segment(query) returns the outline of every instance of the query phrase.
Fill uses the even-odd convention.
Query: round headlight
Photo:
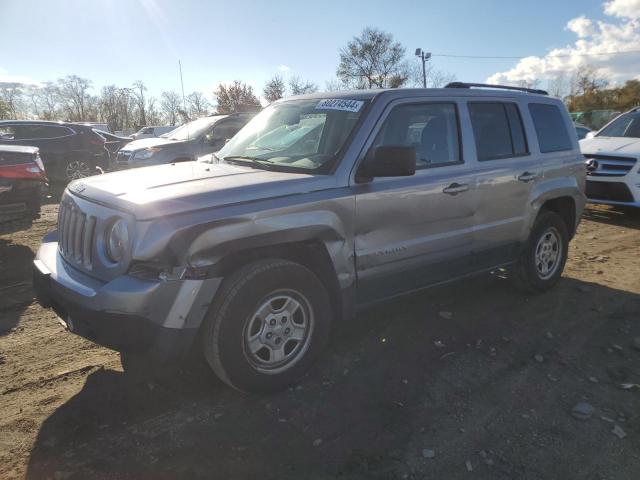
[[[115,263],[119,262],[124,256],[129,246],[129,234],[127,226],[123,219],[118,219],[112,223],[107,232],[106,239],[106,253],[108,258]]]

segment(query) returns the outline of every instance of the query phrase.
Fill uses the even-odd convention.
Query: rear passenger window
[[[573,148],[566,126],[563,115],[557,106],[548,104],[542,104],[530,103],[529,110],[532,117],[538,139],[540,150],[543,153],[570,150]]]
[[[19,128],[16,135],[16,139],[26,140],[47,139],[52,139],[71,135],[72,131],[68,128],[64,127],[47,125],[24,125]]]
[[[0,125],[0,140],[14,140],[16,135],[16,130],[14,126],[8,125]]]
[[[373,147],[389,145],[406,146],[413,146],[416,150],[416,169],[424,168],[460,162],[461,161],[457,111],[454,103],[427,103],[425,104],[413,104],[397,106],[388,115],[374,142]]]
[[[517,105],[512,103],[490,102],[474,102],[468,104],[475,140],[478,160],[482,161],[507,158],[524,155],[528,153],[527,143],[520,114]]]

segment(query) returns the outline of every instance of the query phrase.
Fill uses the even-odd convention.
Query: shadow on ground
[[[583,212],[583,218],[592,221],[605,224],[637,229],[640,230],[640,208],[619,208],[588,205]]]
[[[0,335],[6,334],[19,323],[20,316],[24,309],[30,305],[33,299],[31,267],[34,254],[27,246],[16,244],[0,239]]]
[[[626,348],[629,335],[639,335],[636,315],[640,307],[640,295],[564,278],[553,291],[537,296],[519,295],[502,279],[492,275],[408,296],[359,315],[350,325],[336,329],[329,349],[299,386],[271,396],[248,396],[237,393],[204,372],[186,372],[158,383],[143,383],[119,372],[100,369],[90,374],[80,392],[55,411],[42,425],[32,450],[27,479],[49,478],[56,472],[68,479],[269,478],[470,478],[464,461],[473,465],[473,478],[632,478],[640,469],[636,441],[619,441],[610,433],[611,424],[595,419],[580,423],[568,414],[573,404],[586,397],[604,415],[608,409],[627,414],[627,430],[639,430],[635,414],[640,408],[639,396],[616,388],[621,381],[639,382],[638,353]],[[422,449],[435,449],[435,459],[424,459]],[[613,343],[625,344],[623,354],[607,347]],[[587,380],[590,375],[600,378],[597,385]],[[544,361],[533,360],[538,353]]]

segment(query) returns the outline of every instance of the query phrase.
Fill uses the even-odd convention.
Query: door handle
[[[459,184],[455,182],[443,189],[443,193],[451,195],[455,195],[466,191],[469,190],[469,185],[465,184]]]
[[[519,176],[517,177],[519,181],[526,183],[534,180],[538,177],[538,173],[533,173],[526,171]]]

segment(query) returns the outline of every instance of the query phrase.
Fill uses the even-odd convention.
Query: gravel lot
[[[46,205],[35,224],[0,236],[0,478],[61,479],[282,478],[537,479],[640,479],[640,388],[621,389],[621,383],[640,384],[640,353],[632,341],[640,335],[640,219],[605,207],[589,207],[573,244],[564,277],[554,291],[538,296],[522,296],[497,274],[424,291],[367,312],[335,332],[328,350],[300,386],[272,396],[245,396],[226,387],[203,368],[182,369],[179,374],[151,382],[122,372],[119,355],[64,331],[51,311],[43,310],[32,300],[30,262],[43,234],[56,227],[56,205]],[[588,419],[577,419],[571,411],[578,402],[586,402],[581,414]]]

